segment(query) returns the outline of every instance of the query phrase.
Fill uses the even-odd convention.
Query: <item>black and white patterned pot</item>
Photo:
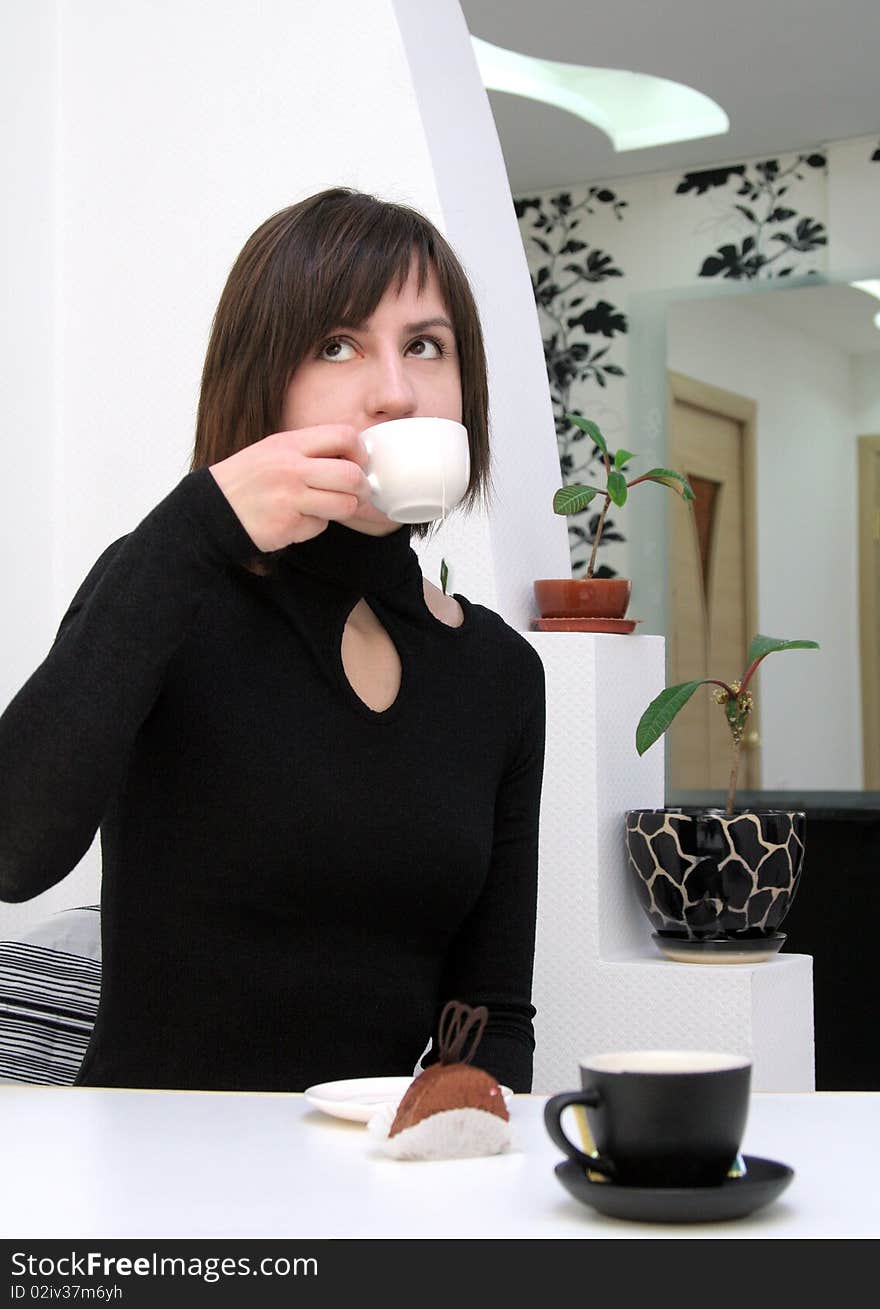
[[[632,810],[626,813],[626,845],[629,864],[634,873],[640,904],[658,933],[665,936],[696,941],[763,938],[775,935],[793,901],[802,871],[806,819],[803,811],[752,811],[726,816],[722,810],[687,811],[677,808]]]

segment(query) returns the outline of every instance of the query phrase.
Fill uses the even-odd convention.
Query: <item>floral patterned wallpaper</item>
[[[627,302],[632,292],[692,285],[703,279],[768,279],[824,273],[828,267],[828,151],[817,149],[777,158],[731,163],[689,173],[641,176],[514,198],[538,309],[557,433],[562,482],[592,481],[602,468],[599,453],[582,431],[566,421],[565,414],[578,414],[598,422],[613,452],[621,445],[640,453],[638,435],[626,432]],[[595,575],[616,576],[625,560],[625,508],[607,516]],[[591,507],[569,521],[573,576],[584,574],[599,515]],[[864,163],[880,164],[880,143],[865,141]]]
[[[608,188],[590,187],[577,202],[571,192],[515,201],[516,213],[536,259],[530,259],[533,287],[540,314],[545,359],[551,393],[563,481],[589,480],[586,473],[599,458],[597,449],[582,430],[565,419],[569,412],[591,417],[589,397],[592,387],[607,388],[610,379],[623,379],[626,370],[615,358],[615,346],[627,330],[626,317],[604,284],[624,276],[613,255],[586,240],[589,222],[600,206],[606,206],[619,222],[628,203]],[[575,573],[585,568],[600,514],[591,512],[568,519]],[[602,544],[622,540],[611,513],[606,518]],[[601,562],[594,571],[597,577],[615,576],[614,570]]]

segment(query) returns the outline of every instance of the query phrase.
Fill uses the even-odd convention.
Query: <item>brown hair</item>
[[[487,496],[489,483],[488,395],[486,361],[478,312],[466,275],[453,250],[431,222],[416,210],[347,188],[329,188],[271,216],[251,235],[232,267],[215,314],[203,369],[191,470],[210,465],[279,430],[285,391],[291,374],[317,342],[341,322],[366,322],[391,284],[399,291],[407,280],[413,256],[418,260],[418,290],[422,292],[432,265],[455,330],[462,392],[462,421],[469,434],[471,477],[462,505],[468,509]],[[413,535],[426,536],[431,524],[415,524]]]

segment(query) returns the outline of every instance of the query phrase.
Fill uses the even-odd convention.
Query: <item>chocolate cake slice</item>
[[[473,1008],[451,1000],[444,1008],[439,1025],[439,1062],[423,1071],[410,1085],[401,1100],[388,1134],[392,1137],[437,1113],[454,1109],[480,1109],[509,1122],[509,1115],[500,1086],[494,1077],[486,1071],[470,1064],[488,1019],[488,1010],[483,1006]],[[472,1035],[471,1047],[467,1055],[462,1054],[467,1038]]]

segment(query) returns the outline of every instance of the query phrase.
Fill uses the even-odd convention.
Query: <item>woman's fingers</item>
[[[336,491],[353,496],[360,504],[367,503],[370,499],[370,486],[361,467],[349,459],[312,457],[305,459],[302,476],[306,486],[316,490]]]
[[[315,427],[279,433],[268,439],[284,441],[309,458],[326,457],[348,459],[365,468],[368,458],[365,445],[356,428],[350,425],[323,425]]]
[[[308,539],[322,531],[330,519],[344,522],[370,501],[370,490],[364,471],[368,457],[362,440],[353,425],[326,425],[271,434],[211,466],[210,471],[256,547],[265,553]]]
[[[335,492],[318,488],[306,487],[298,498],[297,511],[302,515],[343,522],[357,512],[361,502],[353,495]]]

